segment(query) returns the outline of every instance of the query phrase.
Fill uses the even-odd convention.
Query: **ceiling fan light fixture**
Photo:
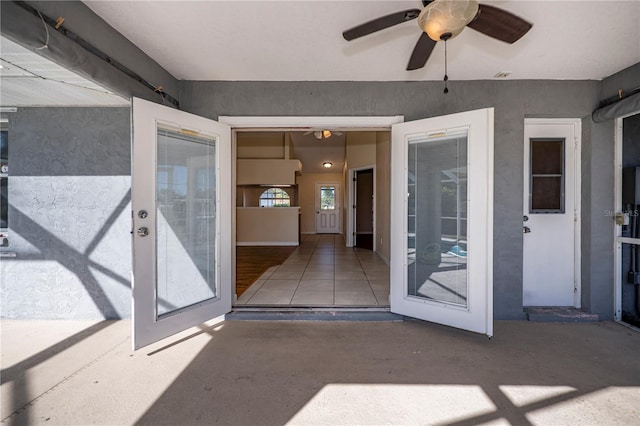
[[[331,131],[329,130],[323,130],[322,133],[322,135],[325,139],[331,137],[332,135]]]
[[[434,0],[423,9],[418,18],[418,24],[423,31],[434,41],[439,41],[445,38],[449,39],[457,36],[465,27],[470,22],[475,18],[478,13],[479,5],[478,0]]]
[[[321,131],[314,131],[313,134],[316,139],[321,140],[323,137],[323,132]]]

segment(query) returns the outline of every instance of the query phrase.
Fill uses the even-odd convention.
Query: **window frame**
[[[566,146],[567,142],[565,138],[549,137],[534,137],[529,140],[529,210],[530,214],[565,214],[566,196],[566,190],[565,186],[566,174]],[[534,142],[561,142],[561,154],[562,168],[560,174],[546,173],[533,173],[534,157],[533,159]],[[542,209],[534,208],[533,203],[533,182],[535,177],[542,178],[546,177],[551,178],[556,177],[560,177],[560,207],[556,209]]]
[[[274,208],[291,207],[291,197],[283,188],[279,187],[269,187],[260,194],[259,199],[259,207],[266,208]],[[285,201],[286,200],[288,205],[275,205],[279,201]],[[263,205],[263,201],[267,201],[269,205]],[[265,197],[265,195],[274,195],[270,197]],[[267,194],[271,191],[276,194]],[[276,195],[285,195],[279,197]]]

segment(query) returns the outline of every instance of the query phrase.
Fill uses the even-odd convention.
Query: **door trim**
[[[581,188],[581,152],[581,148],[582,130],[581,126],[582,120],[578,118],[525,118],[524,125],[561,125],[565,124],[574,126],[574,194],[574,260],[574,308],[581,308],[581,289],[582,285],[581,276]],[[524,240],[523,242],[523,254],[524,252]]]
[[[615,118],[614,135],[614,213],[622,212],[622,187],[623,133],[623,125],[624,119],[634,115],[640,114],[640,111],[636,111]],[[614,269],[614,313],[614,320],[618,322],[622,322],[622,287],[623,283],[622,258],[622,244],[625,243],[633,244],[639,242],[635,239],[621,237],[622,229],[622,225],[614,225]]]
[[[395,116],[311,116],[307,117],[303,116],[260,116],[256,117],[250,116],[219,116],[217,121],[229,125],[234,129],[250,129],[254,130],[265,129],[280,129],[284,130],[299,129],[309,130],[313,128],[324,127],[328,127],[338,130],[356,130],[360,131],[371,130],[387,130],[394,124],[404,122],[404,116],[399,115]]]
[[[367,166],[359,167],[349,169],[347,177],[348,181],[347,184],[348,189],[347,192],[347,208],[348,210],[345,237],[347,247],[355,247],[354,234],[355,230],[354,226],[355,222],[355,216],[356,212],[354,211],[353,206],[355,203],[355,192],[353,184],[356,172],[366,170],[373,170],[373,195],[374,199],[373,210],[373,252],[376,252],[376,200],[377,196],[376,191],[376,165],[371,165]]]

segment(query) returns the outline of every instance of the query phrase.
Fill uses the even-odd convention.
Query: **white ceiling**
[[[421,1],[84,1],[87,5],[177,78],[191,80],[320,81],[374,81],[441,80],[444,71],[443,43],[438,43],[424,69],[408,72],[405,68],[420,31],[414,20],[347,43],[341,36],[342,31],[377,17],[404,9],[421,7]],[[448,43],[449,77],[456,80],[492,79],[497,72],[511,71],[510,79],[601,79],[640,61],[640,1],[566,1],[536,0],[532,1],[481,1],[510,11],[533,23],[532,30],[512,46],[495,40],[468,28]]]
[[[1,36],[0,41],[0,62],[2,66],[0,70],[0,105],[14,107],[37,106],[120,106],[129,105],[129,101],[78,75]]]

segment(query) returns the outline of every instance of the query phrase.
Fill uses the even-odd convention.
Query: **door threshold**
[[[389,308],[377,307],[264,307],[256,306],[258,307],[237,307],[233,308],[232,312],[226,315],[225,320],[252,321],[367,321],[390,322],[400,322],[404,320],[403,316],[396,314],[390,312]]]

